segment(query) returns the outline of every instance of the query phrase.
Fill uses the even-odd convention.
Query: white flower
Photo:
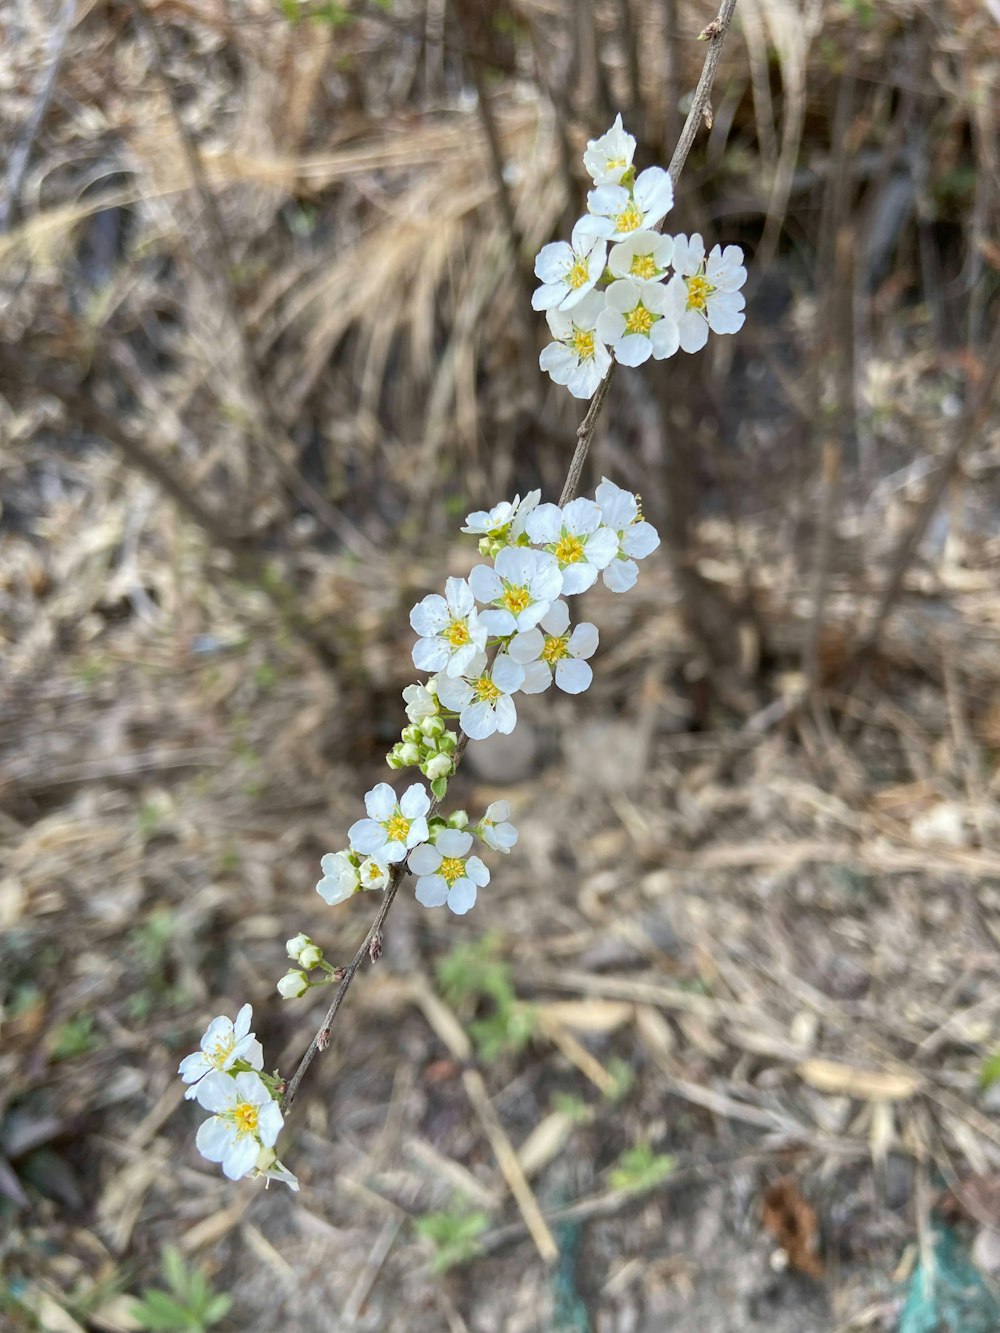
[[[476,827],[476,832],[482,841],[493,850],[508,855],[518,840],[518,830],[509,822],[510,806],[506,799],[490,803],[484,816]]]
[[[637,560],[644,558],[658,547],[660,540],[656,529],[642,518],[638,497],[604,478],[595,493],[606,525],[618,536],[618,552],[603,573],[603,581],[608,588],[617,592],[626,591],[635,585],[638,574]]]
[[[569,633],[569,612],[565,602],[556,601],[541,622],[541,627],[515,636],[510,645],[511,656],[525,667],[526,677],[521,691],[528,694],[540,693],[548,688],[554,678],[557,686],[571,695],[581,693],[589,687],[593,677],[592,669],[585,660],[593,655],[598,645],[598,631],[592,623],[580,623]]]
[[[677,352],[680,337],[677,320],[672,311],[667,314],[667,287],[658,283],[639,282],[630,278],[615,281],[605,290],[606,306],[597,322],[598,336],[613,348],[615,359],[622,364],[636,367],[652,357],[658,360],[665,359]]]
[[[541,490],[535,490],[526,494],[523,501],[519,495],[512,501],[504,501],[487,511],[476,511],[467,515],[466,524],[461,530],[466,533],[488,537],[495,540],[506,539],[514,542],[523,529],[525,516],[537,505],[540,498]]]
[[[511,695],[520,687],[524,679],[524,669],[504,653],[500,653],[488,669],[486,654],[481,654],[471,665],[468,677],[443,679],[441,683],[441,699],[445,706],[458,711],[461,729],[473,740],[484,739],[498,731],[505,735],[512,732],[516,724],[516,709]]]
[[[420,783],[412,784],[398,800],[392,788],[387,783],[379,783],[364,796],[368,818],[357,821],[349,828],[350,846],[361,855],[375,856],[381,864],[392,864],[403,859],[408,849],[426,840],[428,833],[426,816],[430,808],[430,800],[426,788]]]
[[[213,1071],[227,1072],[237,1061],[245,1061],[253,1070],[263,1068],[263,1054],[261,1045],[250,1028],[252,1020],[252,1006],[246,1003],[239,1011],[234,1022],[223,1016],[214,1018],[201,1038],[200,1050],[186,1057],[181,1063],[178,1070],[183,1082],[191,1085],[185,1092],[185,1099],[196,1098],[202,1081]]]
[[[674,239],[651,231],[639,231],[612,247],[608,262],[608,266],[614,278],[628,278],[640,283],[658,281],[663,277],[673,255]]]
[[[317,966],[323,957],[323,951],[307,936],[301,933],[286,942],[286,950],[290,959],[299,963],[302,968],[308,970]]]
[[[674,237],[673,263],[675,272],[668,285],[668,310],[679,326],[680,347],[689,354],[700,350],[707,344],[709,328],[718,335],[738,332],[745,322],[745,298],[738,292],[746,280],[742,249],[738,246],[714,247],[706,260],[703,239],[698,233],[689,238],[683,234]]]
[[[651,230],[669,212],[673,202],[673,185],[669,172],[659,167],[650,167],[639,174],[631,190],[619,184],[602,184],[589,193],[587,203],[589,215],[579,221],[580,229],[617,242],[639,230]]]
[[[283,1125],[282,1111],[256,1073],[242,1072],[234,1077],[214,1070],[202,1083],[198,1098],[199,1104],[214,1114],[198,1128],[196,1142],[199,1152],[210,1161],[221,1163],[224,1174],[231,1180],[241,1179],[255,1168],[261,1146],[272,1148]]]
[[[431,593],[410,611],[410,625],[420,637],[412,651],[413,662],[419,669],[433,672],[444,669],[448,675],[461,675],[477,651],[486,648],[487,628],[480,623],[472,591],[465,579],[447,578],[444,597]]]
[[[463,916],[475,905],[478,887],[483,887],[490,882],[490,872],[478,857],[468,855],[474,840],[470,833],[453,829],[445,829],[438,834],[435,845],[426,843],[414,849],[409,855],[408,862],[411,871],[418,876],[415,893],[418,902],[427,907],[447,905],[452,912]]]
[[[478,601],[493,608],[481,612],[480,621],[490,634],[502,636],[530,628],[538,622],[550,603],[558,597],[563,587],[563,579],[556,561],[551,555],[524,547],[506,547],[497,554],[494,566],[480,565],[472,570],[469,580],[473,593]],[[539,511],[548,507],[542,505],[528,517],[529,526]]]
[[[347,850],[324,855],[321,860],[321,866],[323,877],[316,886],[316,891],[329,905],[335,905],[348,899],[360,888],[360,880],[358,871]]]
[[[616,545],[614,534],[602,527],[601,510],[593,501],[581,497],[571,501],[563,508],[551,503],[540,505],[529,518],[527,531],[532,541],[545,547],[547,552],[554,558],[562,572],[562,593],[567,595],[577,594],[592,586],[596,580],[598,571],[604,568],[615,555]],[[538,617],[530,624],[520,624],[516,627],[522,631],[532,628],[542,617]]]
[[[539,359],[540,368],[548,373],[554,382],[566,386],[575,398],[590,399],[611,365],[610,353],[596,331],[598,319],[605,306],[604,292],[592,291],[570,312],[552,309],[545,313],[554,340],[542,350]]]
[[[384,890],[389,881],[391,873],[389,866],[378,856],[369,856],[362,861],[358,871],[362,889],[370,891],[377,891]]]
[[[610,129],[598,139],[589,141],[583,157],[584,166],[596,185],[618,184],[631,167],[636,146],[635,138],[623,130],[621,114],[619,113]]]
[[[283,998],[298,998],[310,988],[310,983],[305,973],[300,970],[290,970],[279,979],[276,989]]]
[[[561,241],[544,245],[536,258],[534,272],[543,284],[532,294],[532,309],[547,310],[554,307],[566,311],[576,306],[596,285],[603,273],[607,256],[607,242],[600,237],[581,231],[579,223],[573,229],[571,244]]]
[[[259,1151],[253,1174],[255,1178],[263,1178],[265,1182],[265,1189],[273,1179],[286,1184],[294,1192],[298,1192],[300,1187],[298,1179],[278,1160],[273,1147],[261,1147]]]
[[[406,687],[402,692],[407,718],[411,724],[418,725],[427,718],[436,716],[439,710],[436,694],[436,678],[432,678],[425,684],[416,683]]]

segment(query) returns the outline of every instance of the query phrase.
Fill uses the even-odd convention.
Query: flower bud
[[[300,953],[298,959],[301,967],[307,971],[318,966],[323,959],[323,950],[314,943],[310,941],[307,945]]]
[[[412,724],[403,729],[401,736],[402,743],[419,743],[423,734],[419,725]]]
[[[401,766],[411,766],[420,764],[422,756],[422,751],[418,744],[412,742],[408,742],[398,747],[398,755],[400,760]]]
[[[400,747],[396,746],[386,756],[386,762],[390,769],[395,771],[401,769],[406,766],[398,752]]]
[[[459,830],[463,830],[469,825],[469,816],[467,812],[463,810],[457,810],[450,815],[448,819],[448,825],[452,828]]]
[[[277,982],[277,990],[282,997],[287,999],[300,997],[310,987],[310,983],[304,972],[300,970],[290,970]]]
[[[420,729],[425,737],[437,737],[443,734],[447,728],[444,720],[439,716],[432,716],[423,719],[420,725]]]
[[[286,942],[286,950],[289,958],[298,962],[301,953],[308,946],[312,944],[311,938],[301,932],[294,937],[290,939]]]
[[[421,769],[428,778],[432,780],[443,777],[447,779],[454,771],[454,762],[449,755],[438,754],[431,757]]]
[[[458,742],[458,737],[453,731],[446,731],[443,735],[438,738],[436,743],[438,752],[446,754],[450,754],[456,749]]]

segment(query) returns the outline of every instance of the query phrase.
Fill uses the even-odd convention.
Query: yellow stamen
[[[579,537],[565,533],[554,546],[553,551],[560,564],[568,564],[580,562],[584,557],[584,543]]]
[[[622,158],[608,159],[605,167],[609,170],[616,170],[627,166],[627,161],[623,156]]]
[[[526,609],[531,604],[531,595],[529,589],[523,586],[507,585],[501,599],[505,608],[513,614],[517,615]]]
[[[258,1127],[259,1113],[259,1106],[248,1103],[238,1103],[232,1114],[237,1127],[237,1131],[239,1135],[256,1133]]]
[[[405,842],[410,829],[410,822],[398,812],[385,822],[384,827],[390,840]]]
[[[450,888],[460,878],[465,874],[464,862],[458,858],[446,858],[442,862],[437,872],[446,880]]]
[[[626,332],[633,334],[648,334],[656,319],[655,315],[644,307],[641,302],[625,316],[625,322]]]
[[[549,665],[553,666],[561,659],[568,655],[567,639],[554,636],[546,636],[541,658]]]
[[[470,636],[467,624],[465,620],[456,620],[451,622],[445,634],[446,639],[454,647],[464,646],[470,642]]]
[[[642,226],[643,214],[634,201],[630,201],[624,211],[615,218],[616,229],[620,233],[625,233],[637,230]]]
[[[570,287],[574,289],[578,289],[586,284],[590,280],[589,267],[589,262],[585,259],[580,259],[575,262],[570,269],[567,278],[567,282]]]
[[[641,279],[655,279],[659,272],[651,254],[638,254],[633,257],[631,266],[629,271],[631,275]]]
[[[499,689],[488,676],[483,676],[470,683],[479,702],[494,703],[499,699],[501,693]]]
[[[577,355],[583,361],[593,357],[595,353],[595,338],[593,332],[582,330],[574,326],[574,331],[572,339],[572,344]]]
[[[687,309],[703,310],[707,303],[708,297],[716,290],[704,276],[696,275],[686,279],[688,294]]]

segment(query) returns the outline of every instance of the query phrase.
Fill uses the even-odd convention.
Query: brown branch
[[[387,887],[378,913],[338,985],[321,1026],[288,1083],[280,1105],[286,1113],[290,1110],[303,1078],[319,1052],[328,1046],[332,1026],[345,996],[367,954],[374,961],[381,949],[382,930],[405,873],[405,861],[398,864]],[[724,0],[719,15],[710,27],[709,48],[687,121],[669,167],[675,185],[686,161],[708,103],[723,45],[737,0]],[[577,443],[559,501],[561,507],[576,495],[596,425],[608,396],[616,365],[613,361],[608,371],[598,387],[577,433]],[[461,760],[467,741],[463,733],[455,753],[456,769]],[[429,814],[435,814],[441,803],[434,799]]]

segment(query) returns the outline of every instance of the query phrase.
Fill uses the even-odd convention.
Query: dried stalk
[[[159,34],[143,0],[131,0],[132,9],[150,52],[153,70],[165,93],[195,191],[201,206],[214,271],[221,281],[221,291],[227,319],[235,333],[244,388],[253,404],[255,414],[254,433],[258,442],[275,464],[288,491],[352,552],[360,558],[370,558],[374,552],[371,542],[308,481],[290,459],[298,451],[264,390],[265,380],[255,354],[250,333],[232,276],[231,247],[215,197],[209,185],[199,149],[185,121],[176,90],[168,73]]]
[[[349,988],[367,955],[375,962],[381,952],[383,927],[405,873],[405,862],[400,862],[394,870],[377,915],[353,958],[344,970],[322,1024],[287,1085],[281,1104],[286,1115],[291,1108],[303,1078],[319,1052],[325,1049],[329,1043],[333,1023]],[[724,0],[718,16],[701,35],[710,45],[687,119],[669,167],[675,185],[686,161],[708,106],[713,82],[737,0]],[[597,422],[607,399],[615,368],[613,361],[594,396],[577,432],[577,442],[559,501],[561,507],[576,495]],[[456,768],[461,761],[468,740],[463,734],[455,753]],[[429,815],[436,813],[440,803],[434,800]]]

